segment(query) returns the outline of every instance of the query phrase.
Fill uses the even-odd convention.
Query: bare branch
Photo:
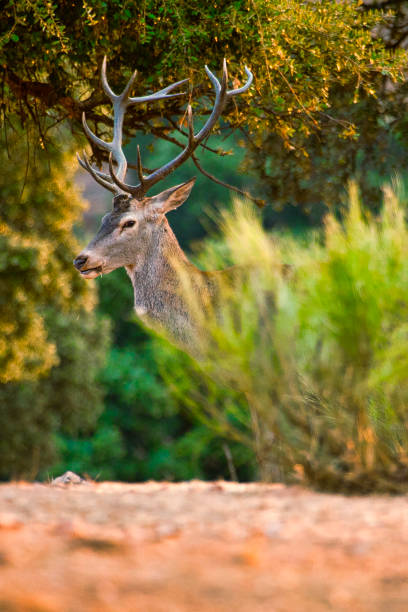
[[[247,198],[254,202],[259,208],[263,208],[266,204],[265,200],[257,198],[253,196],[247,191],[241,189],[237,187],[224,182],[209,173],[203,169],[196,156],[192,154],[192,159],[197,168],[201,173],[214,182],[234,191]]]

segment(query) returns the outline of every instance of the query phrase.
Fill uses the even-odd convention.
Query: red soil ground
[[[349,497],[317,494],[295,487],[276,485],[193,482],[178,484],[163,483],[129,484],[109,483],[60,486],[21,483],[0,485],[0,612],[282,612],[359,611],[408,612],[408,497]]]

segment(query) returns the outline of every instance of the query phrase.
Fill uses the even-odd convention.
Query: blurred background
[[[408,13],[407,2],[297,2],[290,0],[217,1],[212,7],[198,0],[93,1],[8,1],[0,16],[1,133],[0,214],[0,478],[48,479],[68,469],[100,480],[209,479],[301,481],[326,490],[403,490],[408,466],[407,441],[408,376],[406,184],[408,160],[407,65]],[[81,130],[82,111],[99,137],[110,138],[110,109],[98,83],[102,56],[108,55],[108,79],[118,92],[135,68],[137,96],[189,76],[196,127],[211,110],[212,95],[203,64],[217,72],[226,56],[233,86],[242,84],[245,64],[255,73],[254,87],[227,108],[218,129],[198,155],[204,170],[266,202],[261,210],[254,201],[237,202],[234,193],[203,175],[191,160],[160,185],[160,190],[198,175],[188,202],[168,219],[186,253],[204,270],[257,262],[260,274],[243,280],[235,296],[227,295],[228,317],[238,323],[220,329],[212,321],[209,335],[217,340],[217,352],[208,345],[206,363],[199,363],[141,326],[133,312],[133,290],[124,269],[86,284],[71,264],[111,206],[111,196],[79,168],[73,153],[89,146]],[[185,140],[185,98],[130,109],[125,125],[128,160],[136,160],[136,145],[140,144],[144,165],[153,169],[171,159]],[[96,164],[107,164],[99,151],[91,150]],[[287,263],[297,272],[286,273]]]

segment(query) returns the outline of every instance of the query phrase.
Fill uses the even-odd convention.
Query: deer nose
[[[73,263],[75,267],[79,270],[82,268],[88,259],[88,257],[86,256],[80,255],[74,259]]]

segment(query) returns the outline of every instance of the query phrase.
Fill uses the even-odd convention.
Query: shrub
[[[304,483],[325,490],[360,491],[406,491],[408,487],[407,424],[408,386],[408,234],[400,190],[386,187],[383,210],[377,219],[362,211],[356,187],[351,184],[349,204],[341,221],[329,214],[322,231],[302,241],[266,233],[251,206],[237,200],[233,212],[224,213],[222,221],[223,235],[222,245],[209,244],[200,258],[207,269],[230,262],[239,266],[235,284],[221,287],[222,298],[216,312],[203,314],[186,280],[182,279],[197,325],[206,332],[198,334],[199,367],[218,384],[228,386],[247,400],[246,430],[250,432],[262,478]],[[193,400],[196,411],[207,412],[195,389]],[[218,426],[226,417],[222,408],[212,416]]]
[[[65,150],[43,150],[34,146],[30,147],[29,134],[23,139],[20,132],[5,127],[1,140],[0,198],[4,201],[0,214],[0,478],[35,478],[57,458],[56,434],[62,431],[68,434],[91,429],[103,407],[102,391],[97,379],[97,373],[103,365],[109,342],[109,325],[92,311],[97,297],[91,285],[84,283],[72,265],[72,260],[80,249],[72,234],[74,224],[85,206],[74,186],[74,166],[68,143]],[[60,136],[65,143],[65,133],[60,131]]]

